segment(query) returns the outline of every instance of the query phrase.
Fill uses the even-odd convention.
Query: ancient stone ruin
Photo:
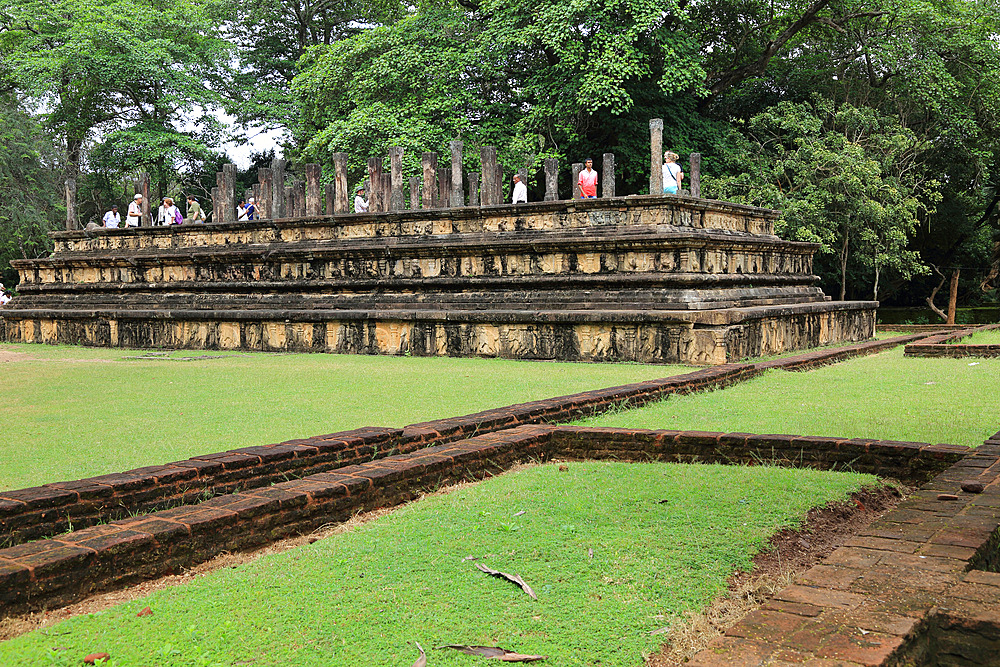
[[[451,167],[439,168],[436,154],[424,153],[422,177],[403,180],[400,149],[390,150],[391,173],[383,173],[380,158],[368,161],[372,213],[347,214],[346,155],[336,155],[334,181],[324,186],[318,166],[306,165],[306,180],[286,185],[283,160],[261,172],[255,191],[266,219],[239,223],[232,219],[233,171],[219,173],[216,203],[219,222],[203,225],[54,232],[55,251],[49,258],[12,262],[20,274],[19,296],[0,313],[0,339],[12,342],[70,343],[103,346],[504,357],[509,358],[714,364],[838,342],[866,340],[873,335],[876,302],[833,302],[821,292],[811,268],[816,244],[785,241],[774,235],[775,211],[686,196],[614,196],[614,157],[604,156],[603,198],[557,200],[555,160],[546,161],[546,201],[514,205],[502,204],[503,175],[491,146],[482,148],[482,173],[463,173],[461,142],[452,142]]]

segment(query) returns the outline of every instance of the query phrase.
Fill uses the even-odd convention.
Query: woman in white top
[[[671,151],[666,151],[664,155],[665,162],[663,166],[663,194],[677,194],[681,192],[683,173],[680,166],[676,162],[679,157],[678,154]]]
[[[171,197],[167,197],[163,199],[163,203],[158,210],[156,225],[163,226],[174,224],[176,223],[176,216],[177,210]]]

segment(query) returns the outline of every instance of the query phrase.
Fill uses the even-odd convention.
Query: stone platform
[[[48,258],[13,262],[21,277],[19,296],[0,313],[0,338],[12,342],[78,343],[100,346],[270,350],[713,364],[844,341],[861,341],[873,336],[876,302],[831,302],[819,288],[811,267],[815,244],[784,241],[773,235],[774,211],[695,198],[634,196],[615,198],[255,221],[247,223],[53,233],[55,252]]]

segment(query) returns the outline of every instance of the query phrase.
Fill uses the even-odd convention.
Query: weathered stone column
[[[480,176],[479,172],[469,172],[469,193],[468,206],[480,206],[480,191],[479,182]]]
[[[663,157],[662,132],[663,134],[663,120],[659,118],[649,120],[651,142],[651,167],[649,185],[650,195],[663,195],[663,177],[662,173]]]
[[[448,167],[440,167],[437,171],[439,198],[438,206],[442,208],[448,208],[451,206],[450,199],[451,186],[450,182],[451,176],[451,169]]]
[[[605,153],[603,156],[603,172],[602,197],[606,198],[615,196],[615,157],[613,153]]]
[[[336,195],[335,183],[328,183],[324,185],[325,203],[325,214],[329,216],[334,214],[336,203],[335,199]]]
[[[335,199],[333,209],[327,211],[328,214],[335,213],[345,213],[349,211],[350,193],[348,189],[347,164],[348,155],[345,153],[333,153],[332,158],[335,169]]]
[[[464,146],[462,141],[454,140],[449,143],[451,155],[450,196],[450,207],[460,207],[464,205],[463,161],[463,150]]]
[[[315,163],[309,163],[305,165],[306,188],[305,201],[305,215],[310,216],[320,216],[322,203],[321,186],[322,170],[320,165]]]
[[[574,199],[579,199],[583,196],[579,186],[579,176],[584,168],[584,163],[572,163],[572,190]]]
[[[381,158],[369,158],[367,165],[370,186],[368,194],[369,198],[369,212],[376,212],[381,210],[379,205],[380,197],[382,162]]]
[[[273,219],[273,170],[269,168],[261,168],[258,170],[259,192],[259,197],[256,203],[260,219]]]
[[[286,185],[283,190],[283,205],[284,217],[294,217],[294,198],[292,185]]]
[[[504,196],[504,188],[505,184],[504,177],[504,169],[498,165],[496,172],[496,204],[501,204],[506,203],[506,199]]]
[[[404,182],[402,171],[402,161],[404,150],[402,147],[395,146],[389,148],[390,172],[390,188],[389,209],[393,211],[402,211],[405,207]]]
[[[381,174],[381,180],[382,184],[380,190],[381,194],[380,196],[381,212],[388,212],[390,209],[390,201],[392,186],[392,178],[391,173],[385,172]]]
[[[219,188],[217,187],[211,189],[212,204],[211,222],[219,222],[219,211],[220,209],[219,204],[221,200],[221,194]]]
[[[236,166],[232,163],[223,165],[224,185],[225,190],[221,193],[224,200],[228,213],[228,221],[233,222],[236,218],[236,180]]]
[[[254,200],[255,212],[255,219],[260,219],[260,211],[259,206],[261,189],[263,189],[259,183],[251,185],[251,192],[250,196],[252,196]]]
[[[226,175],[224,171],[216,172],[216,188],[218,191],[218,195],[213,202],[216,222],[223,223],[233,222],[234,213],[227,204],[226,189]]]
[[[306,199],[307,195],[306,185],[305,181],[300,180],[295,182],[295,204],[296,202],[295,213],[296,217],[305,217],[307,214],[307,203]]]
[[[140,176],[139,183],[139,190],[138,194],[142,194],[143,197],[141,209],[142,213],[142,218],[139,222],[140,226],[149,226],[151,223],[151,204],[150,177],[147,172],[143,172]]]
[[[690,156],[690,171],[689,175],[690,189],[690,193],[692,197],[701,197],[700,182],[701,158],[702,157],[700,153],[692,153]]]
[[[285,193],[286,187],[286,173],[287,161],[282,159],[274,159],[271,164],[271,168],[273,173],[272,192],[272,203],[271,218],[273,219],[286,217],[288,215],[286,207],[287,198]]]
[[[437,162],[437,153],[433,152],[423,152],[421,158],[423,182],[422,203],[422,208],[433,208],[438,206],[437,201],[437,188],[436,184]]]
[[[558,194],[558,160],[555,158],[548,158],[544,160],[545,184],[545,188],[544,201],[555,201],[559,199]]]
[[[498,204],[497,189],[497,163],[496,148],[492,146],[482,146],[481,151],[482,174],[481,189],[481,206],[491,206]]]
[[[420,208],[420,189],[421,177],[417,176],[413,176],[409,178],[410,202],[410,210],[416,210]]]
[[[77,213],[76,206],[77,184],[75,178],[68,178],[65,182],[65,197],[67,214],[66,215],[66,230],[71,231],[77,229]]]

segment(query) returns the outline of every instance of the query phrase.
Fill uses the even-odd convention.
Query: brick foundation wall
[[[0,616],[66,604],[98,592],[189,567],[221,553],[259,546],[293,534],[308,532],[324,524],[346,520],[355,512],[400,504],[442,484],[484,478],[522,462],[553,457],[637,461],[695,461],[753,464],[762,461],[831,469],[869,470],[911,482],[924,480],[966,456],[969,448],[948,445],[792,436],[608,429],[542,425],[526,425],[424,448],[294,480],[211,498],[204,502],[131,517],[0,550]]]
[[[913,335],[818,351],[755,364],[730,364],[712,367],[676,376],[498,408],[469,415],[413,424],[400,429],[372,427],[193,457],[187,460],[78,480],[53,483],[27,489],[0,491],[0,546],[8,546],[141,513],[192,503],[209,496],[258,487],[332,470],[459,439],[525,424],[566,422],[624,406],[635,407],[676,394],[721,388],[753,378],[770,369],[805,370],[857,356],[879,352],[920,337]]]
[[[977,345],[973,344],[958,344],[954,342],[968,337],[977,332],[1000,329],[1000,324],[987,325],[950,331],[931,336],[919,341],[907,344],[904,349],[904,356],[915,357],[961,358],[968,357],[1000,357],[1000,345],[994,344]]]

